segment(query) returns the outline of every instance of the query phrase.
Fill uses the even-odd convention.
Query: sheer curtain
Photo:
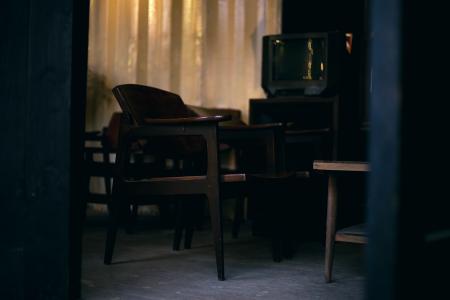
[[[129,83],[137,83],[149,85],[172,91],[179,94],[187,104],[240,109],[247,119],[249,98],[265,96],[260,86],[261,68],[261,43],[263,35],[280,33],[281,0],[91,0],[89,43],[89,67],[88,84],[87,129],[97,129],[107,124],[112,112],[119,109],[109,89],[118,84]]]

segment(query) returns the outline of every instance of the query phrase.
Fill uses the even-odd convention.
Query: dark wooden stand
[[[312,171],[313,160],[335,160],[338,156],[338,142],[340,138],[340,132],[341,94],[332,96],[297,96],[253,99],[249,99],[249,110],[250,124],[283,123],[286,152],[286,166],[288,171],[296,171],[301,170]],[[304,239],[322,239],[323,234],[321,225],[325,221],[324,203],[321,199],[326,196],[322,191],[324,182],[322,177],[314,177],[309,179],[302,189],[298,191],[302,196],[302,200],[293,204],[298,211],[307,212],[302,217],[297,219],[295,227],[300,229],[298,236]],[[264,222],[257,219],[253,223],[257,228],[260,223],[264,229]],[[306,231],[307,226],[311,229]],[[293,191],[297,189],[292,187]]]
[[[337,201],[337,175],[353,172],[369,172],[369,165],[364,162],[349,162],[327,161],[315,161],[313,167],[317,171],[326,173],[328,176],[328,189],[327,212],[325,261],[325,279],[328,284],[332,279],[332,270],[334,254],[334,247],[335,241],[364,244],[368,241],[365,233],[365,228],[364,224],[361,224],[349,227],[336,231]]]
[[[313,142],[318,139],[322,139],[326,136],[330,137],[330,149],[325,149],[327,153],[323,156],[318,158],[336,159],[338,154],[339,114],[339,96],[320,97],[310,96],[297,96],[293,97],[283,97],[260,99],[250,99],[250,124],[255,124],[274,123],[279,122],[285,124],[286,141],[293,143],[309,138]],[[324,148],[319,151],[323,152]]]

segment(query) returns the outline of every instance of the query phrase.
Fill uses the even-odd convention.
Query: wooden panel
[[[221,175],[221,182],[225,183],[240,182],[245,182],[246,180],[246,174],[243,174],[238,173],[234,174],[227,174]]]
[[[360,162],[340,161],[314,161],[313,165],[313,169],[315,170],[322,171],[334,171],[355,172],[368,172],[369,170],[369,164],[364,162]]]
[[[365,224],[360,224],[344,228],[337,231],[336,234],[335,239],[336,241],[354,243],[367,243],[366,229]]]
[[[338,150],[340,119],[339,96],[315,97],[301,96],[295,97],[282,97],[262,99],[250,99],[249,107],[250,115],[250,124],[262,124],[279,122],[285,124],[290,132],[289,141],[295,142],[292,140],[293,134],[293,130],[297,131],[302,130],[315,130],[315,134],[323,142],[328,139],[331,143],[330,148],[320,150],[321,154],[316,152],[316,158],[325,159],[331,158],[336,159]],[[298,133],[302,136],[308,136],[314,132],[305,133]]]
[[[366,225],[364,224],[358,224],[356,225],[355,225],[343,228],[338,230],[337,232],[341,234],[353,235],[358,236],[366,236]]]
[[[333,113],[333,105],[339,101],[339,97],[282,97],[262,99],[249,99],[250,124],[260,124],[282,122],[280,123],[297,122],[303,128],[312,128],[333,127],[332,121]]]
[[[352,243],[365,244],[367,243],[367,237],[354,235],[344,234],[340,233],[336,233],[335,240],[335,241],[342,242]]]

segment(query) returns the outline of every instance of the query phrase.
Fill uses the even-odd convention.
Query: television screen
[[[335,93],[338,85],[339,77],[339,67],[341,56],[345,50],[345,35],[341,33],[335,32],[329,33],[325,32],[323,33],[312,33],[292,34],[270,35],[263,38],[262,86],[269,97],[285,96],[290,95],[322,95],[326,93]]]
[[[308,80],[323,80],[325,77],[324,66],[325,68],[325,40],[322,38],[306,38],[304,39],[295,39],[275,40],[272,44],[273,61],[272,62],[272,78],[277,81]]]

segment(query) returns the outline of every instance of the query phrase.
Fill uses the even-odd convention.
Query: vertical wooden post
[[[332,282],[332,271],[334,255],[335,236],[336,228],[337,202],[337,195],[336,178],[333,174],[329,174],[328,183],[328,189],[327,212],[326,236],[325,255],[325,279],[327,283]]]

